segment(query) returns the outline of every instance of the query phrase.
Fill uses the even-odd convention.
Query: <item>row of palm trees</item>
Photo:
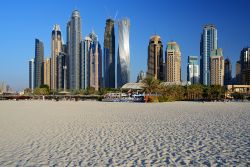
[[[218,85],[204,86],[206,85],[196,84],[187,86],[175,85],[171,85],[167,86],[161,83],[162,82],[153,78],[146,78],[141,82],[143,82],[145,87],[144,88],[145,93],[149,96],[154,97],[153,99],[155,102],[155,97],[159,98],[157,100],[161,102],[168,101],[189,100],[219,100],[224,99],[226,90],[223,86]]]

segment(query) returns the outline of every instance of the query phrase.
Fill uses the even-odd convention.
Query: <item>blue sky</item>
[[[242,48],[250,45],[250,15],[249,11],[250,1],[246,0],[168,0],[127,0],[125,1],[117,0],[37,0],[11,0],[7,1],[2,1],[0,7],[0,18],[1,22],[0,31],[0,82],[5,81],[16,90],[20,90],[28,87],[28,61],[34,57],[34,46],[35,38],[38,38],[44,42],[45,50],[45,57],[50,57],[50,44],[51,32],[54,24],[60,24],[63,35],[64,41],[66,41],[66,24],[73,10],[79,9],[82,19],[82,29],[84,38],[93,28],[99,38],[100,43],[103,47],[103,39],[105,23],[106,18],[115,16],[116,11],[118,11],[118,18],[129,17],[131,21],[130,37],[131,59],[131,80],[135,82],[137,74],[141,70],[146,71],[147,61],[147,47],[150,37],[156,33],[161,36],[163,43],[165,52],[167,42],[172,41],[176,41],[180,46],[182,54],[182,79],[186,80],[187,57],[190,55],[200,56],[199,43],[203,25],[209,23],[215,24],[218,30],[218,46],[223,49],[223,53],[225,58],[229,57],[232,61],[233,65],[233,70],[235,70],[235,62],[239,59],[239,55]]]

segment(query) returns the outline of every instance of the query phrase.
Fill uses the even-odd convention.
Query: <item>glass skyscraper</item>
[[[81,89],[87,89],[90,85],[90,74],[89,76],[90,66],[89,62],[90,60],[90,48],[92,41],[92,40],[88,35],[81,43]]]
[[[106,24],[104,36],[104,87],[109,88],[115,88],[115,35],[114,24],[114,20],[110,19],[106,19]]]
[[[129,42],[130,24],[130,20],[126,18],[118,22],[119,36],[118,51],[117,70],[117,87],[119,88],[123,86],[125,84],[129,82],[130,82],[130,49]]]
[[[94,89],[98,91],[102,84],[101,85],[102,79],[102,54],[101,45],[99,44],[97,35],[96,35],[93,30],[86,38],[85,36],[85,40],[81,42],[81,88],[84,89],[91,87],[96,88]]]
[[[240,58],[241,70],[241,83],[244,85],[249,85],[250,83],[250,48],[246,47],[248,48],[243,48],[241,52]]]
[[[34,59],[31,59],[29,62],[29,87],[32,91],[34,88]]]
[[[196,56],[188,56],[188,60],[187,75],[187,81],[190,81],[192,85],[193,84],[198,84],[199,82],[199,72],[198,57]]]
[[[71,19],[68,23],[67,28],[67,41],[68,47],[69,65],[69,87],[71,90],[74,89],[80,89],[80,45],[82,38],[81,23],[81,19],[79,11],[75,10],[72,14]]]
[[[215,25],[210,24],[204,26],[203,31],[201,35],[200,48],[200,68],[201,72],[200,75],[201,83],[205,85],[210,85],[210,60],[211,52],[216,49],[217,49],[217,30],[215,26]]]
[[[40,87],[43,83],[43,70],[42,65],[43,67],[44,53],[44,46],[42,42],[38,39],[35,39],[35,59],[34,66],[35,68],[34,73],[35,71],[34,80],[34,88],[36,88]]]
[[[224,65],[224,72],[225,70],[224,79],[224,85],[231,85],[232,83],[232,66],[231,62],[229,58],[227,58],[226,60],[225,58]]]

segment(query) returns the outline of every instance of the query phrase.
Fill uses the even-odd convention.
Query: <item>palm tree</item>
[[[145,93],[150,94],[154,93],[158,93],[160,85],[159,87],[159,82],[160,84],[159,80],[155,79],[151,77],[148,77],[146,78],[141,82],[144,83],[144,89]]]

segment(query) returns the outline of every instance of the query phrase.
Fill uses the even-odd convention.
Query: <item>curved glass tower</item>
[[[130,81],[130,53],[129,40],[130,24],[130,20],[126,18],[118,22],[119,34],[118,54],[117,71],[117,88],[122,87],[122,86]]]

